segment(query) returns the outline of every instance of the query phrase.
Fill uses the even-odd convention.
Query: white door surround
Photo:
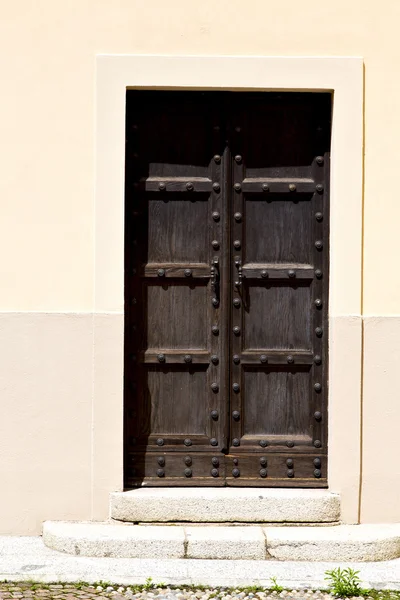
[[[94,375],[93,487],[104,494],[123,487],[123,344],[124,278],[124,178],[125,156],[125,97],[127,88],[160,89],[199,89],[245,91],[249,90],[328,91],[333,92],[333,110],[331,164],[329,355],[329,456],[328,475],[329,491],[341,493],[342,522],[355,523],[359,520],[361,463],[361,402],[362,334],[361,306],[362,294],[362,248],[363,90],[363,62],[361,58],[345,57],[321,58],[205,56],[115,56],[97,56],[96,93],[95,299]]]

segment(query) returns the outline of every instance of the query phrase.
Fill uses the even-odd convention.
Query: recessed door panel
[[[244,102],[240,96],[236,98],[235,115],[236,122],[241,128],[242,135],[241,144],[246,160],[246,177],[265,177],[269,169],[290,169],[290,174],[296,175],[299,169],[303,171],[302,177],[306,176],[307,167],[312,163],[316,155],[316,150],[324,150],[329,146],[331,101],[330,94],[279,93],[275,94],[251,94]]]
[[[244,302],[243,350],[283,349],[292,350],[307,350],[311,347],[312,293],[309,281],[301,280],[292,284],[290,280],[273,283],[268,282],[261,284],[249,281],[245,288],[246,296]]]
[[[288,264],[297,263],[312,264],[313,242],[313,232],[312,205],[309,194],[296,195],[278,194],[258,195],[254,194],[245,197],[245,205],[244,209],[245,217],[244,222],[245,254],[243,258],[245,263],[263,263],[263,262]]]
[[[148,334],[147,347],[151,349],[162,349],[169,348],[175,350],[179,349],[206,350],[209,344],[210,330],[204,326],[208,317],[208,306],[210,302],[210,288],[204,283],[195,285],[184,282],[162,283],[147,286],[147,330]]]
[[[198,198],[194,201],[183,192],[186,197],[181,199],[175,195],[171,198],[166,194],[161,199],[149,198],[148,213],[148,233],[149,237],[148,252],[148,263],[207,263],[209,254],[208,241],[210,232],[209,225],[210,201],[207,196]]]
[[[310,378],[309,369],[297,370],[287,367],[275,368],[271,367],[267,369],[244,369],[244,391],[246,402],[243,418],[243,436],[256,436],[258,443],[259,437],[267,436],[270,444],[280,444],[285,443],[289,436],[299,442],[304,441],[311,442],[312,432],[310,426]]]
[[[210,398],[207,392],[208,376],[207,369],[194,368],[190,369],[174,368],[169,369],[157,367],[147,371],[147,400],[150,405],[151,420],[150,431],[155,435],[167,437],[172,434],[181,436],[183,431],[187,436],[199,435],[206,436],[208,432]]]

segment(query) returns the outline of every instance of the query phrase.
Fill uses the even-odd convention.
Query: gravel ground
[[[210,600],[214,598],[218,600],[289,600],[293,599],[316,600],[331,600],[335,597],[325,591],[312,591],[308,589],[277,592],[273,591],[258,591],[252,592],[239,589],[213,588],[198,589],[194,588],[178,588],[164,587],[144,589],[129,587],[121,587],[106,585],[68,584],[62,585],[26,583],[15,584],[7,583],[0,583],[0,599],[33,600],[111,600]],[[384,596],[385,600],[389,598],[399,599],[399,594],[390,594],[386,592]],[[376,600],[378,596],[369,600]]]

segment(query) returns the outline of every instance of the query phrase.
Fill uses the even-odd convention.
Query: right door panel
[[[227,485],[252,485],[322,487],[327,483],[327,342],[329,183],[330,96],[326,94],[273,94],[262,97],[255,94],[234,103],[230,128],[232,135],[231,295],[232,301],[231,338],[232,359],[231,374],[231,431],[227,470]]]

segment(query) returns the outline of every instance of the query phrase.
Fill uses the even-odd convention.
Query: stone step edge
[[[317,489],[235,488],[137,488],[139,489],[122,492],[111,492],[110,497],[110,517],[115,520],[134,523],[143,522],[188,522],[209,522],[290,523],[332,523],[340,521],[340,496],[327,490]]]
[[[252,526],[275,527],[326,527],[335,526],[343,524],[341,520],[331,521],[317,521],[313,522],[301,521],[296,522],[292,521],[237,521],[233,520],[229,521],[199,521],[197,522],[184,520],[162,521],[126,521],[110,517],[106,522],[117,525],[161,526],[174,526],[178,525],[187,526],[212,526],[216,527],[220,526],[233,527],[241,526],[242,527]]]
[[[354,525],[340,525],[329,527],[273,527],[251,526],[244,527],[202,526],[165,526],[114,525],[107,522],[76,522],[48,521],[43,524],[43,540],[45,545],[54,550],[78,556],[124,558],[183,559],[199,559],[307,561],[339,561],[358,562],[390,560],[400,557],[400,524]]]

